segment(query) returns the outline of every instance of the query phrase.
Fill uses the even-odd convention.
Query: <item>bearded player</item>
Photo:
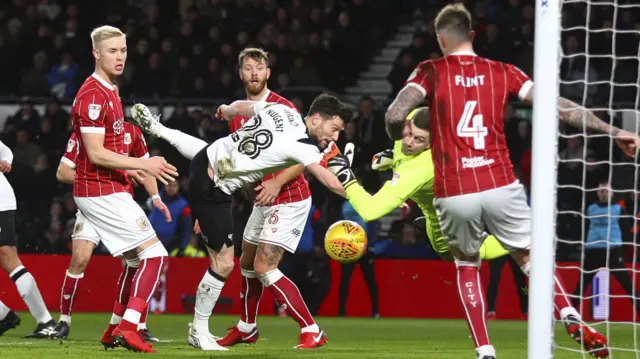
[[[129,157],[125,150],[124,112],[114,81],[123,72],[127,55],[126,35],[115,27],[103,26],[92,31],[91,36],[96,67],[93,74],[87,78],[80,88],[72,106],[72,116],[74,132],[79,141],[79,152],[73,188],[74,199],[79,210],[114,257],[122,255],[128,261],[140,260],[140,270],[136,271],[128,303],[119,323],[111,324],[105,336],[111,336],[118,343],[131,350],[146,352],[155,352],[151,345],[145,342],[138,333],[138,324],[157,285],[160,271],[168,256],[167,251],[159,241],[143,210],[134,200],[128,190],[130,184],[125,170],[141,170],[165,183],[177,175],[175,168],[162,157],[142,158]]]
[[[458,273],[457,280],[459,292],[478,357],[482,359],[495,359],[495,350],[489,339],[485,321],[484,297],[479,278],[479,249],[482,243],[483,223],[510,253],[526,275],[530,272],[529,252],[531,237],[530,210],[523,187],[514,175],[504,135],[504,112],[510,96],[516,96],[528,103],[533,103],[533,83],[529,77],[514,66],[482,58],[474,54],[472,42],[474,36],[470,14],[461,3],[444,7],[436,18],[435,26],[439,43],[445,57],[426,61],[419,64],[387,111],[386,118],[387,132],[394,138],[401,138],[406,115],[426,99],[430,102],[431,119],[430,128],[433,156],[436,172],[434,187],[435,195],[434,205],[446,240],[452,248]],[[607,341],[605,337],[584,323],[578,313],[572,306],[560,276],[555,273],[555,305],[569,334],[592,355],[598,357],[608,357]],[[634,155],[640,139],[635,135],[608,125],[585,108],[563,98],[558,99],[559,120],[569,125],[610,135],[627,155]]]
[[[308,183],[303,174],[304,166],[299,164],[264,177],[257,189],[256,202],[244,229],[240,262],[242,277],[241,296],[243,312],[240,320],[225,337],[216,342],[225,347],[241,343],[255,343],[259,337],[256,321],[259,304],[264,288],[259,278],[272,270],[277,269],[285,251],[295,252],[311,208],[311,192]],[[268,54],[261,49],[247,48],[238,55],[240,77],[244,85],[248,100],[269,103],[278,103],[298,111],[291,102],[271,91],[266,86],[270,73],[268,65]],[[316,331],[314,320],[306,307],[300,312],[290,311],[292,316],[298,323],[302,331]],[[231,132],[238,131],[250,117],[235,116],[229,123]],[[311,342],[312,346],[321,346],[320,342]]]
[[[218,117],[229,120],[236,116],[246,116],[251,118],[238,131],[209,145],[198,139],[178,131],[164,127],[144,105],[136,104],[132,111],[133,117],[144,131],[167,141],[187,158],[192,160],[190,172],[190,205],[199,224],[202,236],[208,248],[211,265],[198,287],[194,319],[189,332],[189,345],[205,350],[225,350],[209,332],[208,320],[226,280],[220,273],[230,273],[233,267],[232,219],[230,209],[232,195],[243,186],[296,164],[302,164],[324,185],[333,191],[344,196],[343,188],[335,176],[320,164],[322,158],[318,149],[325,149],[330,142],[337,140],[338,135],[352,115],[352,109],[333,96],[322,93],[313,102],[304,121],[298,111],[285,105],[251,101],[237,101],[230,105],[222,105],[218,111]],[[271,269],[258,277],[263,286],[272,293],[279,302],[287,305],[287,312],[301,323],[301,334],[296,348],[315,348],[327,342],[326,334],[320,329],[309,312],[295,284],[280,272],[275,262]],[[263,231],[278,232],[288,239],[289,227],[284,225],[282,232],[277,225],[281,218],[285,223],[299,217],[297,213],[286,210],[281,213],[274,213],[261,221],[267,221]],[[274,252],[278,252],[284,247],[289,251],[288,242],[274,242],[262,244],[266,235],[258,235],[262,254],[273,260]]]
[[[91,258],[93,251],[100,242],[100,238],[79,210],[72,235],[72,257],[64,279],[61,291],[61,300],[60,319],[51,336],[52,339],[66,339],[70,333],[71,315],[77,289],[79,285],[80,279],[84,277],[84,272]],[[112,316],[112,325],[119,321],[123,315],[128,302],[132,280],[140,264],[139,258],[132,260],[125,260],[125,265],[118,281],[117,295]],[[74,132],[68,140],[66,149],[58,167],[56,175],[59,182],[67,184],[73,184],[79,151],[79,144]],[[134,158],[148,158],[149,154],[144,138],[139,128],[125,121],[124,126],[124,151]],[[142,183],[152,200],[153,206],[162,212],[169,222],[172,216],[158,194],[157,182],[152,178],[146,178],[143,171],[127,171],[128,175],[138,183]],[[153,336],[146,327],[146,319],[148,310],[142,315],[138,329],[142,337],[148,342],[156,342],[159,340]],[[113,340],[109,334],[101,340],[104,346],[109,347],[114,346]],[[134,196],[133,186],[129,186],[129,193]]]

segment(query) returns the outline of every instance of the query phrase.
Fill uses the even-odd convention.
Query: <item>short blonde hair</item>
[[[462,2],[461,3],[450,4],[444,7],[438,14],[435,20],[435,28],[437,32],[448,31],[454,32],[457,35],[465,39],[470,38],[470,33],[472,30],[472,20],[471,15]]]
[[[242,50],[238,56],[238,66],[242,67],[245,59],[250,58],[258,62],[263,60],[268,67],[268,53],[264,50],[260,48],[246,48]]]
[[[94,29],[90,35],[92,41],[92,45],[95,50],[97,45],[98,44],[105,40],[116,37],[122,37],[126,38],[126,34],[119,29],[115,27],[107,25],[105,25]]]

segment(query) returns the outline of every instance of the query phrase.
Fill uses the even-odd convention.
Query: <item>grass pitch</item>
[[[232,348],[227,352],[205,352],[189,347],[186,340],[190,315],[151,315],[149,319],[149,329],[164,342],[153,344],[158,353],[151,355],[157,358],[259,358],[263,359],[284,358],[423,358],[452,359],[475,358],[473,347],[465,322],[458,320],[427,320],[348,318],[318,318],[318,323],[327,333],[329,340],[325,346],[319,349],[302,351],[291,349],[297,342],[299,330],[292,318],[268,317],[259,317],[260,339],[256,345],[240,345]],[[35,322],[28,313],[21,313],[23,320],[21,326],[4,334],[0,339],[0,359],[27,358],[79,358],[86,359],[139,357],[143,355],[129,352],[122,348],[105,351],[98,341],[110,317],[110,313],[74,314],[70,338],[64,341],[23,339],[23,336],[35,329]],[[489,325],[489,331],[500,359],[526,359],[526,321],[491,321]],[[614,349],[612,359],[639,358],[634,351],[634,329],[630,324],[615,324],[608,328]],[[577,344],[569,340],[562,326],[556,325],[556,344],[574,351],[563,349],[556,351],[555,359],[589,358],[581,353]],[[239,319],[235,316],[214,315],[211,320],[212,334],[221,335]],[[607,331],[607,326],[597,326],[601,331]]]

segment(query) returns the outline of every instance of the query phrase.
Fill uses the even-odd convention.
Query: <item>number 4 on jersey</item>
[[[477,150],[485,149],[485,138],[488,134],[488,128],[483,125],[483,117],[481,114],[473,115],[474,112],[477,105],[477,101],[467,101],[465,104],[464,112],[457,126],[457,136],[464,138],[473,138],[474,142],[474,148]]]

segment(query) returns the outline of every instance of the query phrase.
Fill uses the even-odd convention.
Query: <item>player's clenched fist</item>
[[[626,155],[631,157],[635,157],[639,147],[640,147],[640,138],[635,134],[627,131],[621,130],[615,134],[615,141],[618,146]]]
[[[9,162],[5,161],[0,161],[0,173],[7,173],[11,171],[12,167],[12,166]]]
[[[372,161],[371,168],[376,171],[383,171],[391,169],[393,165],[393,149],[388,149],[373,155]]]
[[[353,172],[350,167],[350,160],[344,154],[339,154],[327,160],[327,168],[331,173],[335,175],[342,184],[345,189],[350,185],[356,182],[356,178]]]
[[[216,115],[217,118],[229,121],[237,114],[233,107],[228,105],[227,105],[222,104],[217,110]]]
[[[166,185],[169,182],[173,182],[178,175],[177,169],[172,165],[167,162],[163,157],[156,156],[145,160],[145,167],[143,170]]]

